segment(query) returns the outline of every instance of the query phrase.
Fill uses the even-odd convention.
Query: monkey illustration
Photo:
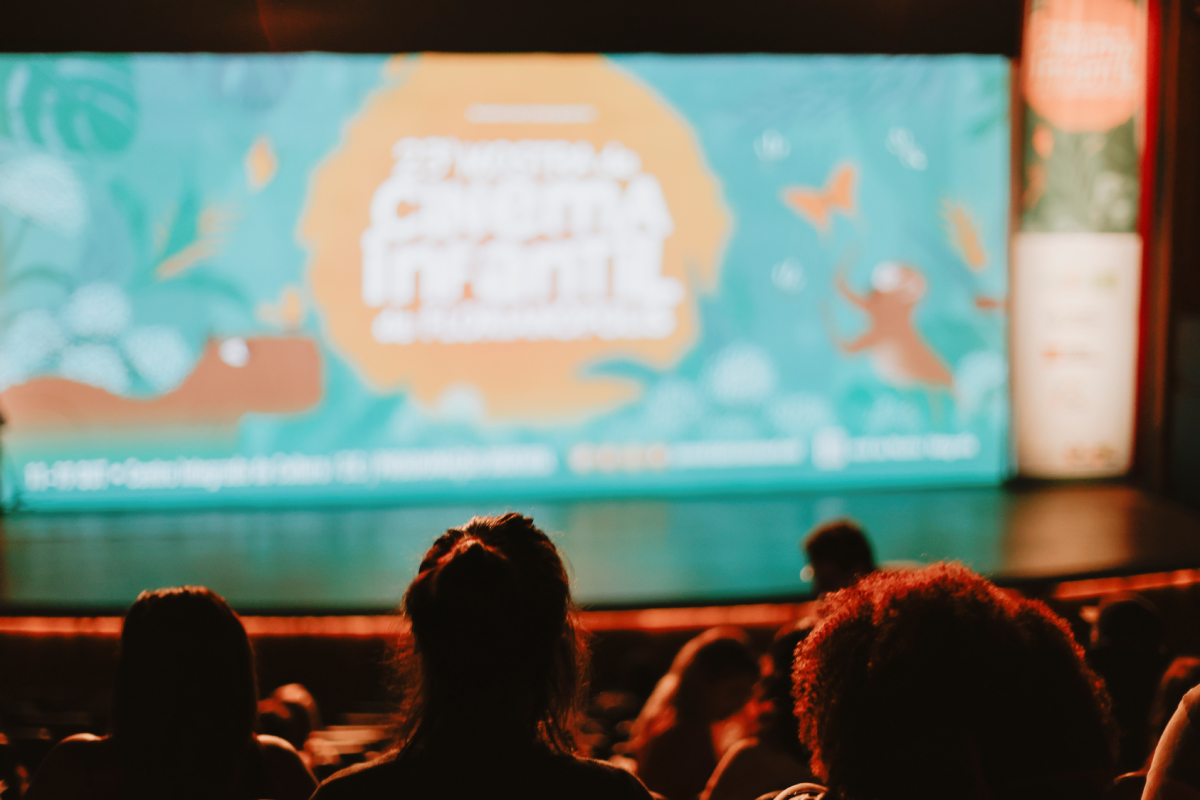
[[[833,333],[834,342],[841,352],[851,354],[866,351],[871,355],[875,371],[885,383],[897,388],[919,387],[953,389],[953,377],[944,362],[914,327],[912,316],[916,305],[926,291],[926,280],[914,267],[893,262],[882,262],[872,272],[872,291],[864,296],[856,295],[840,273],[835,279],[838,290],[851,303],[870,316],[870,328],[855,340],[843,342]]]

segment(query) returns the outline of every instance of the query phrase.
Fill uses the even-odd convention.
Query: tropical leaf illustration
[[[0,60],[0,85],[4,92],[6,113],[0,115],[0,136],[19,142],[39,145],[52,151],[99,152],[117,152],[128,146],[136,136],[138,113],[131,68],[127,58],[119,56],[75,55],[70,57],[42,56]]]

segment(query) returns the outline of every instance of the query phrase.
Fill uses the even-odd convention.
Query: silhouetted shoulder
[[[604,789],[593,793],[581,788],[578,796],[592,798],[608,797],[635,800],[645,800],[651,797],[650,793],[638,778],[626,770],[605,762],[588,759],[573,759],[575,766],[579,771],[579,776],[585,785],[592,784]]]
[[[334,774],[322,782],[311,800],[338,800],[342,798],[371,798],[396,794],[398,783],[404,780],[403,770],[398,769],[395,763],[396,752],[392,752],[370,762],[355,764]]]
[[[370,763],[356,765],[337,773],[322,783],[312,800],[373,800],[377,798],[436,798],[442,800],[489,798],[521,800],[650,800],[651,795],[635,776],[615,766],[599,761],[549,754],[505,760],[488,764],[464,754],[456,764],[436,764],[398,759],[392,752]]]
[[[1181,704],[1191,723],[1195,726],[1200,724],[1200,685],[1188,691],[1183,697]]]
[[[816,784],[806,783],[791,787],[776,795],[763,795],[757,800],[837,800],[827,792],[826,788]]]
[[[81,734],[65,739],[53,748],[42,762],[25,796],[32,799],[53,800],[57,798],[74,798],[96,794],[103,796],[102,788],[112,784],[115,778],[115,758],[111,741],[88,734]]]
[[[292,745],[288,742],[278,737],[267,735],[257,735],[256,739],[262,756],[268,784],[278,800],[307,800],[316,788],[317,782]]]

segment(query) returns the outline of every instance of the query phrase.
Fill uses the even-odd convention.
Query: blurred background
[[[228,598],[255,639],[262,690],[302,682],[312,694],[274,697],[284,719],[315,701],[323,715],[307,723],[328,766],[363,757],[383,738],[391,612],[434,536],[474,515],[520,509],[552,535],[568,561],[594,644],[593,716],[596,754],[610,753],[682,642],[711,625],[742,625],[761,648],[813,598],[813,573],[800,543],[812,527],[842,516],[860,521],[884,567],[953,560],[1056,606],[1086,639],[1104,601],[1136,591],[1156,608],[1176,654],[1200,649],[1189,626],[1200,568],[1200,293],[1198,282],[1200,10],[1177,0],[927,0],[820,3],[487,3],[64,2],[9,8],[0,39],[0,721],[29,766],[62,735],[104,729],[121,614],[143,588],[202,583]]]

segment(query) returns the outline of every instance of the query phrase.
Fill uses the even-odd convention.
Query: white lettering
[[[376,191],[370,207],[370,226],[362,236],[362,299],[368,307],[381,309],[372,324],[373,338],[382,343],[544,340],[663,338],[675,331],[675,307],[685,299],[684,286],[677,278],[662,275],[664,242],[675,230],[661,185],[653,175],[642,172],[639,154],[613,141],[598,153],[588,141],[540,140],[463,142],[451,137],[408,138],[395,143],[393,172]]]

